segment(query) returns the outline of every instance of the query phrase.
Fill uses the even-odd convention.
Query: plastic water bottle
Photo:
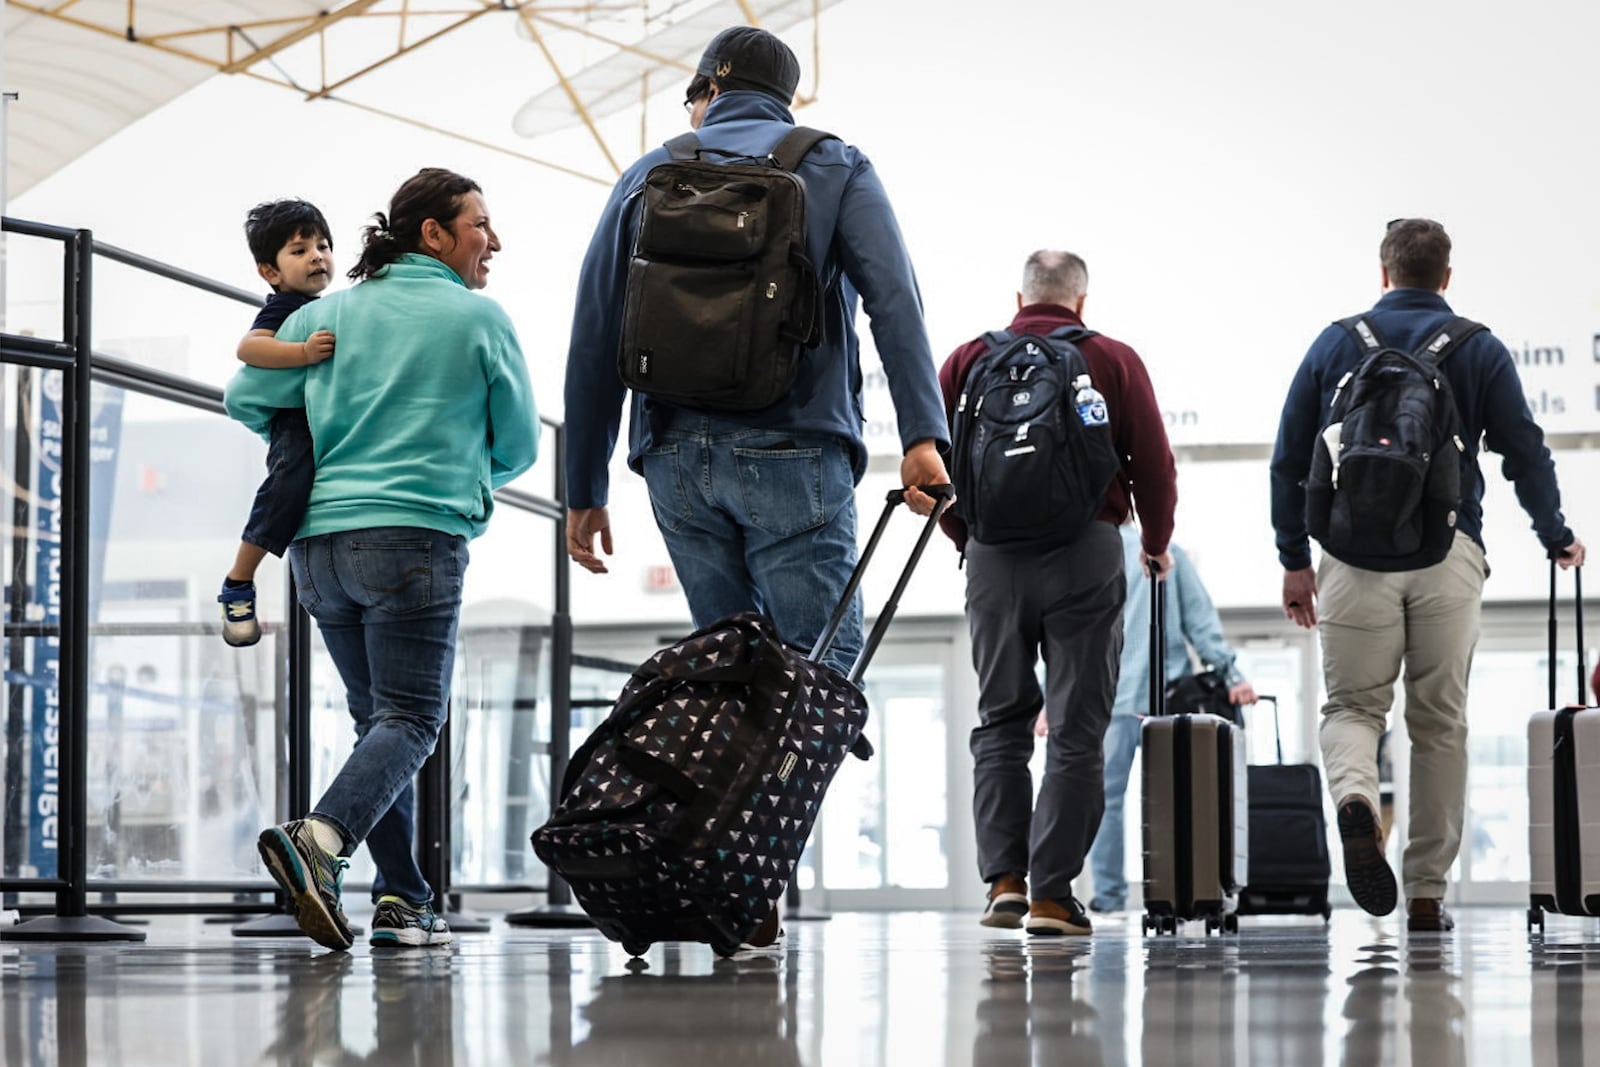
[[[1104,396],[1094,388],[1088,375],[1080,375],[1074,380],[1076,410],[1082,423],[1087,427],[1106,426],[1109,422]]]

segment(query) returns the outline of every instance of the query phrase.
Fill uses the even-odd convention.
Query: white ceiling
[[[79,22],[70,24],[7,1],[4,16],[4,89],[18,93],[8,111],[8,192],[14,197],[103,140],[209,78],[228,62],[227,35],[218,33],[176,38],[163,35],[209,27],[242,26],[280,18],[315,18],[320,5],[313,0],[186,0],[180,3],[153,3],[142,0],[136,5],[135,35],[162,47],[145,46],[104,30],[127,24],[127,0],[49,0],[34,6],[47,6]],[[286,27],[256,27],[257,43],[285,35]],[[194,54],[191,59],[167,48]],[[249,47],[236,41],[241,53]]]

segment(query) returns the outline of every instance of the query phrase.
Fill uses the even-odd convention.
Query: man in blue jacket
[[[1314,442],[1340,381],[1360,364],[1364,355],[1345,328],[1336,323],[1323,331],[1305,356],[1285,401],[1271,467],[1272,515],[1284,577],[1282,599],[1286,616],[1307,629],[1320,623],[1327,697],[1322,709],[1321,746],[1341,837],[1347,883],[1357,903],[1374,915],[1388,914],[1398,904],[1395,880],[1384,853],[1379,821],[1378,749],[1402,664],[1406,675],[1406,725],[1412,745],[1410,835],[1402,870],[1410,931],[1447,931],[1454,926],[1442,903],[1448,872],[1459,850],[1465,805],[1467,682],[1478,634],[1482,587],[1488,571],[1482,537],[1483,477],[1477,461],[1479,441],[1498,454],[1543,547],[1564,568],[1583,564],[1585,548],[1565,524],[1552,457],[1528,408],[1515,365],[1503,343],[1484,329],[1467,338],[1440,364],[1458,405],[1462,495],[1449,556],[1433,566],[1397,571],[1364,570],[1326,552],[1314,573],[1307,532],[1305,480],[1311,468]],[[1383,296],[1364,318],[1387,346],[1415,352],[1454,316],[1443,295],[1450,279],[1450,238],[1438,223],[1424,218],[1391,221],[1380,248]]]
[[[857,556],[855,488],[866,469],[859,367],[851,322],[857,293],[869,317],[895,405],[904,454],[900,476],[907,487],[949,482],[942,458],[949,437],[913,270],[886,195],[866,156],[835,138],[820,142],[796,168],[806,187],[807,248],[825,295],[823,340],[801,356],[799,375],[785,399],[755,412],[708,414],[635,394],[631,400],[628,462],[646,481],[652,506],[697,627],[742,610],[764,610],[787,641],[802,646],[813,644],[842,595]],[[641,157],[618,181],[598,223],[580,277],[565,383],[569,555],[590,572],[604,573],[614,540],[608,514],[608,461],[616,444],[625,393],[617,362],[630,256],[639,224],[645,175],[670,156],[663,147]],[[690,120],[710,158],[765,158],[795,125],[789,106],[799,79],[799,63],[788,47],[765,30],[742,25],[718,33],[706,50],[686,94]],[[857,595],[827,659],[836,667],[849,668],[862,644],[860,599]],[[906,500],[919,515],[933,512],[933,499],[911,487]]]

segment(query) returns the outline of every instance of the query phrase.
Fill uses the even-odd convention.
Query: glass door
[[[952,781],[949,769],[957,747],[964,756],[966,728],[947,720],[951,641],[893,641],[878,651],[864,684],[871,711],[865,733],[875,749],[870,761],[847,759],[836,775],[796,876],[808,900],[836,910],[889,907],[903,910],[952,907],[952,804],[970,805],[964,784]]]

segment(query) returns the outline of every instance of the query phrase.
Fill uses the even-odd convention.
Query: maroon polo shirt
[[[1166,550],[1173,530],[1176,499],[1175,467],[1165,427],[1145,365],[1132,347],[1098,334],[1079,343],[1094,387],[1105,397],[1113,440],[1123,465],[1108,487],[1099,519],[1120,525],[1137,506],[1143,549],[1153,557]],[[1067,307],[1042,302],[1022,307],[1006,329],[1015,334],[1028,333],[1043,337],[1063,326],[1083,326],[1081,318]],[[953,419],[955,407],[973,363],[988,350],[981,337],[955,350],[938,373],[948,419]],[[960,548],[966,544],[965,522],[947,513],[940,524]]]

